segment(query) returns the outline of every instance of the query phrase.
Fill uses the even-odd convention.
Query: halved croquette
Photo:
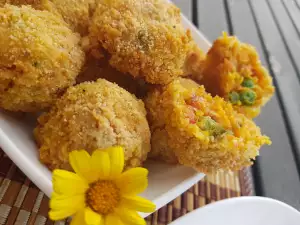
[[[213,97],[205,91],[204,87],[199,85],[189,79],[180,78],[163,87],[156,88],[150,92],[145,101],[149,116],[150,127],[152,131],[152,156],[158,159],[162,159],[168,162],[176,162],[176,157],[180,164],[192,167],[202,172],[209,172],[221,169],[228,170],[238,170],[245,166],[249,166],[258,154],[259,149],[262,145],[271,143],[269,138],[261,135],[260,129],[248,118],[234,110],[231,104],[218,97]],[[160,143],[159,138],[163,139]]]

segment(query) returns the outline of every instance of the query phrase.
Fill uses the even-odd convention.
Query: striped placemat
[[[67,221],[55,222],[50,221],[47,216],[48,212],[48,198],[27,178],[5,154],[0,149],[0,225],[53,225],[51,224],[60,225],[67,224]],[[216,174],[206,176],[206,177],[186,192],[147,218],[146,220],[148,225],[164,225],[168,224],[179,217],[187,213],[212,202],[227,198],[249,195],[253,195],[253,188],[251,174],[248,168],[238,172],[219,172]]]

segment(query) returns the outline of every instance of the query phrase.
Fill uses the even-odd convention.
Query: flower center
[[[110,181],[98,181],[91,185],[91,186],[87,192],[87,204],[96,212],[100,214],[105,215],[113,212],[117,205],[119,204],[120,200],[120,191],[119,189],[114,182]]]

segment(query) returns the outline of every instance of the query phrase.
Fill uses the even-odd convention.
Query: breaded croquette
[[[99,2],[93,17],[90,28],[90,35],[91,45],[96,46],[103,47],[110,53],[110,65],[124,73],[129,73],[135,77],[140,77],[153,84],[166,84],[178,76],[185,75],[185,62],[187,55],[193,47],[194,43],[191,37],[190,31],[186,31],[181,24],[181,17],[180,10],[175,5],[164,0],[104,0]]]
[[[272,79],[265,68],[261,64],[258,54],[253,46],[240,42],[235,36],[228,36],[224,33],[223,37],[218,38],[213,44],[207,55],[204,63],[202,64],[203,68],[198,81],[205,86],[205,89],[214,96],[217,95],[232,103],[234,105],[234,109],[250,118],[256,117],[260,112],[261,107],[271,98],[274,92],[274,88],[272,84]]]
[[[145,102],[148,113],[148,117],[152,134],[152,157],[166,161],[176,163],[177,159],[180,164],[192,167],[201,172],[212,172],[220,169],[227,170],[239,170],[245,166],[249,166],[258,154],[260,147],[264,144],[270,144],[270,140],[267,136],[262,136],[259,128],[249,119],[242,114],[236,112],[230,103],[217,96],[213,97],[205,92],[205,88],[188,79],[180,78],[175,80],[166,86],[153,89],[146,98]]]
[[[52,170],[57,168],[66,169],[70,169],[68,157],[70,151],[84,149],[91,153],[95,150],[118,145],[124,147],[125,151],[125,163],[127,168],[139,166],[145,161],[150,150],[150,132],[146,116],[146,111],[144,107],[144,103],[128,92],[117,85],[100,78],[95,82],[86,82],[70,88],[67,91],[51,110],[50,112],[41,116],[38,120],[38,126],[34,132],[39,148],[41,162],[45,164]]]
[[[51,106],[56,99],[70,86],[74,84],[76,77],[79,73],[84,62],[85,57],[84,53],[79,45],[79,36],[72,32],[61,18],[54,15],[46,11],[39,11],[27,6],[18,7],[10,5],[7,5],[0,9],[0,108],[12,111],[32,112],[46,109]]]

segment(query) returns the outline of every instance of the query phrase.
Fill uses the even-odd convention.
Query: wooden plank
[[[256,121],[263,126],[265,131],[269,131],[274,143],[268,150],[262,151],[259,161],[260,173],[263,190],[265,195],[286,202],[300,210],[300,180],[294,155],[291,148],[295,151],[299,150],[300,130],[300,122],[299,118],[300,114],[300,107],[299,102],[300,90],[299,81],[294,68],[290,61],[289,56],[267,3],[265,0],[248,0],[255,17],[258,28],[263,42],[263,46],[267,54],[267,60],[274,77],[274,81],[277,85],[280,102],[275,98],[264,108],[262,116]],[[284,107],[283,117],[280,114],[279,103]],[[283,118],[287,121],[287,130],[283,129],[284,125]],[[287,135],[290,135],[290,144],[288,141]],[[242,22],[247,19],[241,19]],[[250,33],[253,31],[247,31]]]
[[[290,56],[291,54],[291,59],[298,72],[300,71],[300,43],[298,34],[295,28],[292,23],[292,22],[283,6],[282,1],[278,0],[269,0],[267,1],[273,15],[275,21],[280,31],[280,33],[284,41],[284,43],[288,49]]]
[[[297,31],[299,38],[300,36],[300,11],[298,7],[297,9],[297,3],[295,1],[287,0],[283,0],[283,4],[285,8],[288,13],[291,20],[292,20],[293,24],[295,27]]]
[[[296,71],[297,77],[299,79],[294,79],[289,82],[293,82],[292,85],[287,85],[285,90],[284,95],[286,95],[285,91],[289,91],[288,95],[292,95],[290,101],[286,102],[287,108],[288,112],[292,115],[288,115],[289,120],[292,131],[293,138],[296,146],[296,156],[298,163],[298,168],[300,172],[300,122],[299,118],[300,112],[300,103],[297,96],[299,96],[300,72],[300,42],[299,37],[300,37],[292,23],[281,1],[278,0],[272,1],[269,0],[268,3],[277,26],[279,28],[281,36],[290,56],[290,60]],[[300,20],[300,14],[299,17]]]
[[[192,21],[192,0],[172,0],[174,4],[176,4],[181,10],[184,15],[191,21]]]
[[[243,0],[244,1],[236,0],[229,0],[229,10],[234,33],[240,40],[255,46],[260,56],[261,60],[264,65],[266,65],[266,60],[258,34],[257,30],[251,10],[247,1]]]
[[[199,27],[201,31],[205,34],[208,39],[212,41],[214,40],[221,35],[222,31],[229,31],[229,27],[227,23],[225,6],[223,0],[199,0],[197,1],[198,23]]]
[[[299,9],[300,9],[300,0],[294,0],[296,3]]]

